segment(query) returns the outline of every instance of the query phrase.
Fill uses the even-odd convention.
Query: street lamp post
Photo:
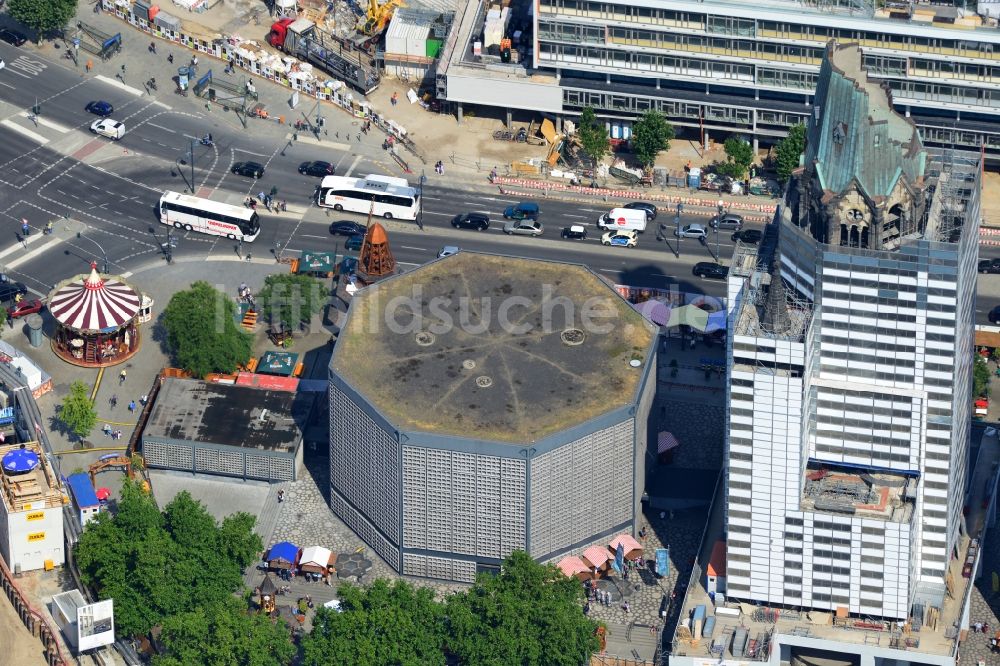
[[[683,211],[683,203],[677,203],[676,210],[675,221],[677,241],[677,246],[676,253],[678,258],[680,257],[680,253],[681,239],[682,239],[680,223],[681,223],[681,215]]]
[[[422,216],[423,208],[423,188],[426,181],[425,171],[422,168],[422,170],[419,182],[419,190],[418,194],[419,206],[417,213],[416,221],[419,229],[423,230]]]
[[[77,236],[78,239],[84,239],[89,241],[96,245],[101,252],[103,256],[103,268],[102,272],[105,274],[109,274],[110,271],[109,266],[109,262],[107,254],[103,247],[93,239],[89,237],[83,235],[83,233],[78,231]]]

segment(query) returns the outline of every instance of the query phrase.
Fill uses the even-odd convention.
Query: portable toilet
[[[79,512],[80,521],[84,526],[98,514],[103,508],[97,497],[95,490],[87,474],[80,472],[69,476],[67,482]]]
[[[726,588],[726,554],[725,541],[719,540],[714,544],[711,556],[706,572],[706,591],[711,595],[725,592]]]
[[[692,189],[696,189],[700,188],[701,182],[701,169],[697,167],[692,167],[688,173],[688,187]]]

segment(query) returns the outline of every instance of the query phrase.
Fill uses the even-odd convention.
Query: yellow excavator
[[[388,0],[380,5],[377,0],[368,0],[368,6],[366,15],[359,23],[357,30],[368,37],[379,35],[386,27],[393,14],[395,8],[406,6],[402,0]]]

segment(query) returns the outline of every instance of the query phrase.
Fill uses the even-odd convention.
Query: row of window
[[[707,33],[747,38],[764,37],[810,41],[821,47],[834,38],[842,43],[857,43],[868,47],[970,57],[995,58],[997,49],[992,44],[965,39],[947,39],[914,35],[903,35],[829,26],[800,24],[792,19],[785,21],[767,21],[708,14],[603,2],[599,0],[541,0],[540,13],[590,17],[606,22],[611,21],[682,28],[690,30],[703,30]]]

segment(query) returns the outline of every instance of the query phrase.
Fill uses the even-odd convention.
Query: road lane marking
[[[574,218],[581,219],[589,219],[588,216],[581,215],[567,214],[563,214],[562,217]]]
[[[172,110],[172,107],[162,102],[158,101],[154,101],[153,104],[167,110]]]
[[[14,89],[15,87],[9,84],[2,82],[0,82],[0,86],[1,85]]]
[[[401,244],[400,248],[421,251],[426,251],[426,249],[424,248],[409,246],[402,246]]]
[[[162,130],[173,134],[177,134],[176,130],[161,126],[151,122],[146,123],[147,126]]]
[[[298,138],[294,140],[302,143],[321,146],[335,150],[350,150],[350,144],[336,142],[324,141],[319,140],[304,131],[297,132]],[[285,140],[293,140],[292,135],[287,135]]]
[[[41,116],[35,116],[35,122],[46,127],[56,130],[62,133],[66,133],[71,131],[74,129],[47,119]],[[31,114],[27,112],[22,112],[19,116],[30,119],[31,118]]]
[[[113,78],[107,77],[103,75],[98,75],[94,78],[131,94],[138,97],[145,95],[144,91],[125,84]]]
[[[20,265],[29,261],[35,257],[62,242],[62,239],[55,237],[52,239],[42,244],[38,247],[17,258],[6,263],[7,269],[10,270],[15,268]]]
[[[49,142],[48,138],[21,126],[8,119],[1,120],[0,124],[9,129],[43,145]]]
[[[351,165],[344,175],[345,177],[349,177],[362,159],[362,155],[357,155],[353,161],[352,161]]]

